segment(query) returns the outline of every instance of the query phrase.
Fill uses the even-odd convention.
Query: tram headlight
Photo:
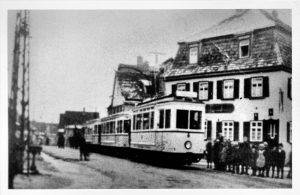
[[[191,149],[192,147],[192,142],[188,141],[187,140],[184,144],[185,148],[187,149]]]

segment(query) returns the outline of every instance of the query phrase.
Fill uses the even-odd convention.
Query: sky
[[[178,48],[177,42],[197,32],[201,31],[234,14],[235,10],[223,9],[225,10],[92,10],[30,10],[30,32],[31,36],[30,45],[30,116],[32,120],[58,123],[60,114],[67,110],[82,111],[84,107],[86,111],[95,111],[100,112],[100,116],[106,116],[106,109],[110,104],[115,71],[120,63],[129,64],[136,64],[136,59],[139,54],[152,65],[156,67],[154,55],[150,52],[162,52],[166,54],[158,57],[160,62],[175,56]],[[12,64],[14,34],[16,11],[8,11],[8,68],[10,71]],[[279,10],[279,18],[291,26],[290,10]]]

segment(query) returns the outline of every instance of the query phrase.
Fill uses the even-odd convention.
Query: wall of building
[[[274,113],[271,118],[275,119],[279,119],[279,131],[280,133],[279,138],[279,142],[283,143],[286,150],[289,151],[291,146],[287,141],[287,122],[292,120],[292,104],[291,100],[287,97],[288,89],[288,80],[291,76],[291,74],[283,71],[277,71],[275,72],[257,73],[217,77],[207,78],[192,79],[188,80],[172,81],[166,82],[166,94],[172,94],[172,85],[185,82],[190,84],[192,86],[194,82],[205,81],[213,81],[213,99],[203,102],[206,104],[231,103],[234,105],[234,111],[231,113],[216,113],[206,114],[207,119],[212,121],[212,138],[215,139],[216,135],[216,121],[230,120],[239,121],[239,141],[243,140],[243,121],[249,121],[254,119],[254,113],[258,113],[258,119],[261,120],[270,118],[268,110],[273,107]],[[269,77],[269,97],[262,99],[252,99],[244,98],[244,78],[257,77],[259,76]],[[225,100],[217,99],[217,81],[225,79],[239,79],[239,99],[229,100]],[[283,92],[283,111],[279,107],[280,97],[279,92],[281,89]],[[190,91],[193,91],[193,87],[190,86]]]

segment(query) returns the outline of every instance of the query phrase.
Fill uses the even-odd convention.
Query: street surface
[[[41,175],[26,177],[28,176],[20,175],[15,179],[15,188],[35,188],[44,189],[67,188],[103,189],[112,188],[112,189],[125,188],[203,188],[292,188],[292,179],[285,179],[261,178],[243,175],[239,175],[207,169],[205,165],[205,159],[200,163],[185,167],[179,168],[165,168],[139,163],[124,159],[97,154],[91,154],[90,161],[79,161],[79,151],[71,148],[60,149],[54,146],[43,146],[43,151],[37,162],[37,166]]]

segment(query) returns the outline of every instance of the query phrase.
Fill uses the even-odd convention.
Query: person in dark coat
[[[78,136],[78,142],[80,153],[80,160],[83,160],[83,156],[85,161],[86,160],[87,162],[88,158],[88,153],[87,148],[86,141],[83,135],[79,133]]]
[[[286,155],[284,150],[283,149],[283,145],[281,142],[278,146],[277,155],[277,178],[281,177],[279,178],[283,179],[284,175],[283,177],[284,171],[284,167]],[[282,174],[281,175],[281,176],[278,175]]]
[[[219,170],[220,168],[219,163],[220,165],[220,155],[219,155],[222,148],[222,146],[219,139],[216,139],[214,144],[213,147],[213,155],[214,153],[213,158],[214,166],[216,170]]]
[[[64,148],[65,140],[65,139],[62,133],[59,133],[58,138],[58,143],[57,144],[59,148]]]
[[[207,162],[207,168],[212,168],[213,154],[213,149],[212,142],[209,140],[206,145],[206,149],[205,154]]]
[[[264,142],[265,150],[264,154],[266,162],[265,165],[264,170],[265,168],[265,173],[266,175],[264,176],[269,177],[269,173],[272,162],[271,161],[273,160],[271,155],[271,151],[270,147],[269,147],[267,142]]]
[[[278,147],[274,146],[271,151],[270,154],[270,160],[269,158],[270,162],[269,163],[270,169],[272,172],[272,176],[270,177],[274,178],[274,174],[276,166],[277,154],[277,148]]]
[[[226,161],[227,171],[232,172],[233,172],[233,167],[234,169],[233,163],[234,165],[233,158],[234,160],[233,154],[234,156],[233,151],[233,146],[231,145],[233,145],[229,140],[227,150]]]
[[[256,166],[256,159],[258,158],[257,147],[258,146],[254,145],[251,147],[250,160],[250,164],[252,171],[252,176],[256,176],[257,167]]]
[[[241,174],[245,174],[248,175],[248,171],[250,159],[250,155],[251,151],[250,145],[248,141],[248,137],[244,137],[244,139],[243,144],[242,142],[240,146],[241,158]]]
[[[232,161],[233,169],[232,173],[236,173],[239,174],[240,170],[240,152],[239,143],[235,142],[233,142],[231,150],[232,150]]]

